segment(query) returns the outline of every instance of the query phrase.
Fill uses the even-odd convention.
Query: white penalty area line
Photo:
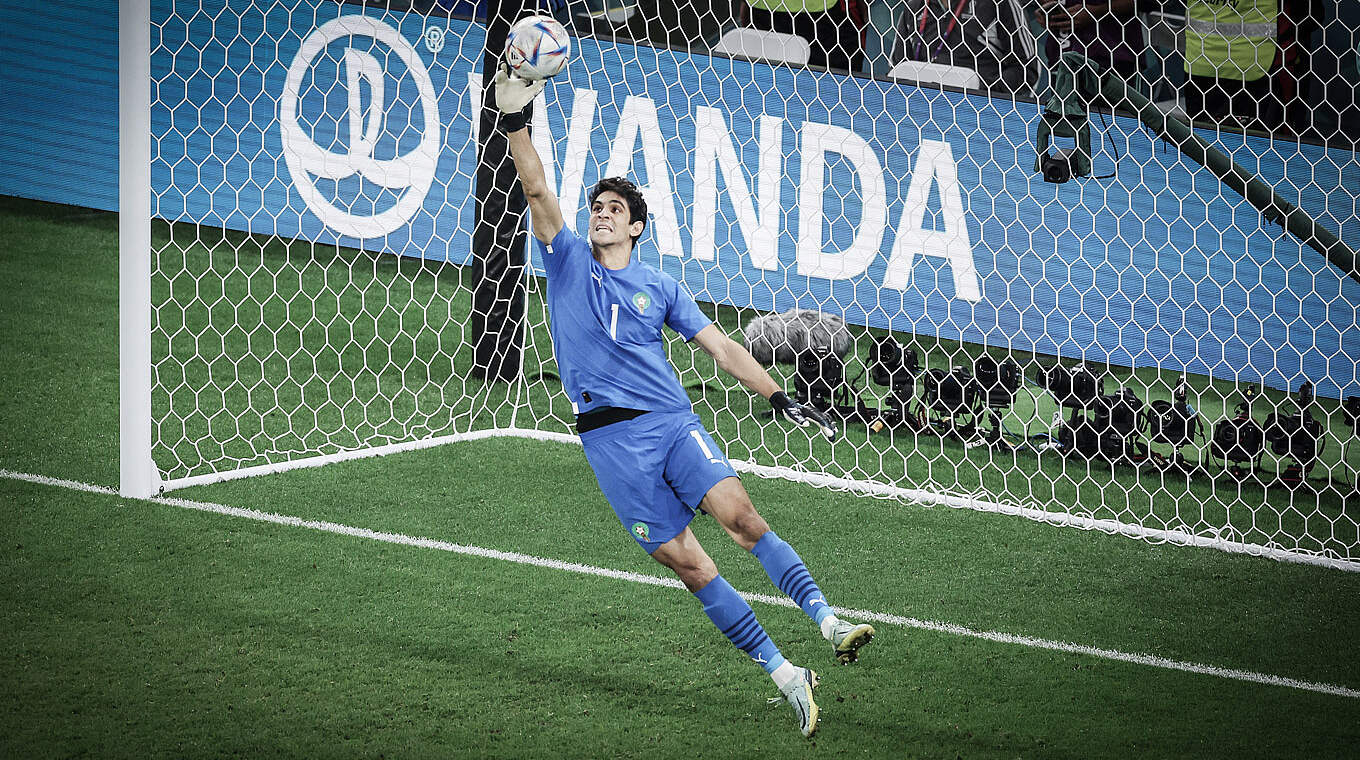
[[[1134,653],[993,631],[979,631],[955,624],[924,620],[872,611],[837,607],[836,613],[847,618],[949,634],[997,642],[1246,682],[1285,687],[1342,697],[1360,698],[1360,690],[1347,687],[1248,671],[1174,660],[1152,655]],[[373,530],[238,507],[169,497],[152,497],[134,500],[222,515],[413,547],[430,549],[648,585],[679,589],[685,588],[677,579],[617,570],[529,555]],[[119,497],[116,489],[90,484],[0,469],[1,478]],[[739,592],[746,601],[795,609],[799,607],[787,597]]]

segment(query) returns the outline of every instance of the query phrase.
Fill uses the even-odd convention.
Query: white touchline
[[[1343,697],[1360,698],[1360,689],[1234,669],[1168,659],[1154,655],[1134,653],[993,631],[978,631],[959,625],[871,611],[833,607],[838,616],[975,638],[995,642],[1012,644],[1248,682],[1292,688]],[[432,549],[656,586],[684,589],[677,579],[655,576],[527,555],[373,530],[225,505],[168,497],[151,497],[147,502],[283,525],[415,547]],[[116,489],[90,484],[0,469],[0,478],[108,495],[118,496]],[[797,609],[797,605],[786,597],[740,592],[747,601]]]

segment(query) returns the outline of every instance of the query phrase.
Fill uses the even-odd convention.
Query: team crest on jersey
[[[635,522],[631,527],[631,532],[638,537],[645,541],[650,541],[649,534],[649,528],[645,523],[639,522]]]
[[[645,313],[646,309],[651,305],[651,298],[644,292],[640,291],[635,293],[632,300],[640,313]]]

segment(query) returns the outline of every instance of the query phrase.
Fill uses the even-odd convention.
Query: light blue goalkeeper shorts
[[[631,419],[613,423],[581,434],[584,451],[602,490],[621,523],[648,553],[680,534],[694,518],[705,495],[719,481],[737,475],[725,456],[693,412],[650,412]]]

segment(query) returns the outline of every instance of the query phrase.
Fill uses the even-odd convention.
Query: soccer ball
[[[528,80],[540,80],[550,78],[563,71],[568,61],[570,46],[570,38],[561,23],[551,17],[535,15],[523,18],[513,25],[508,33],[505,54],[505,62],[511,73]]]

